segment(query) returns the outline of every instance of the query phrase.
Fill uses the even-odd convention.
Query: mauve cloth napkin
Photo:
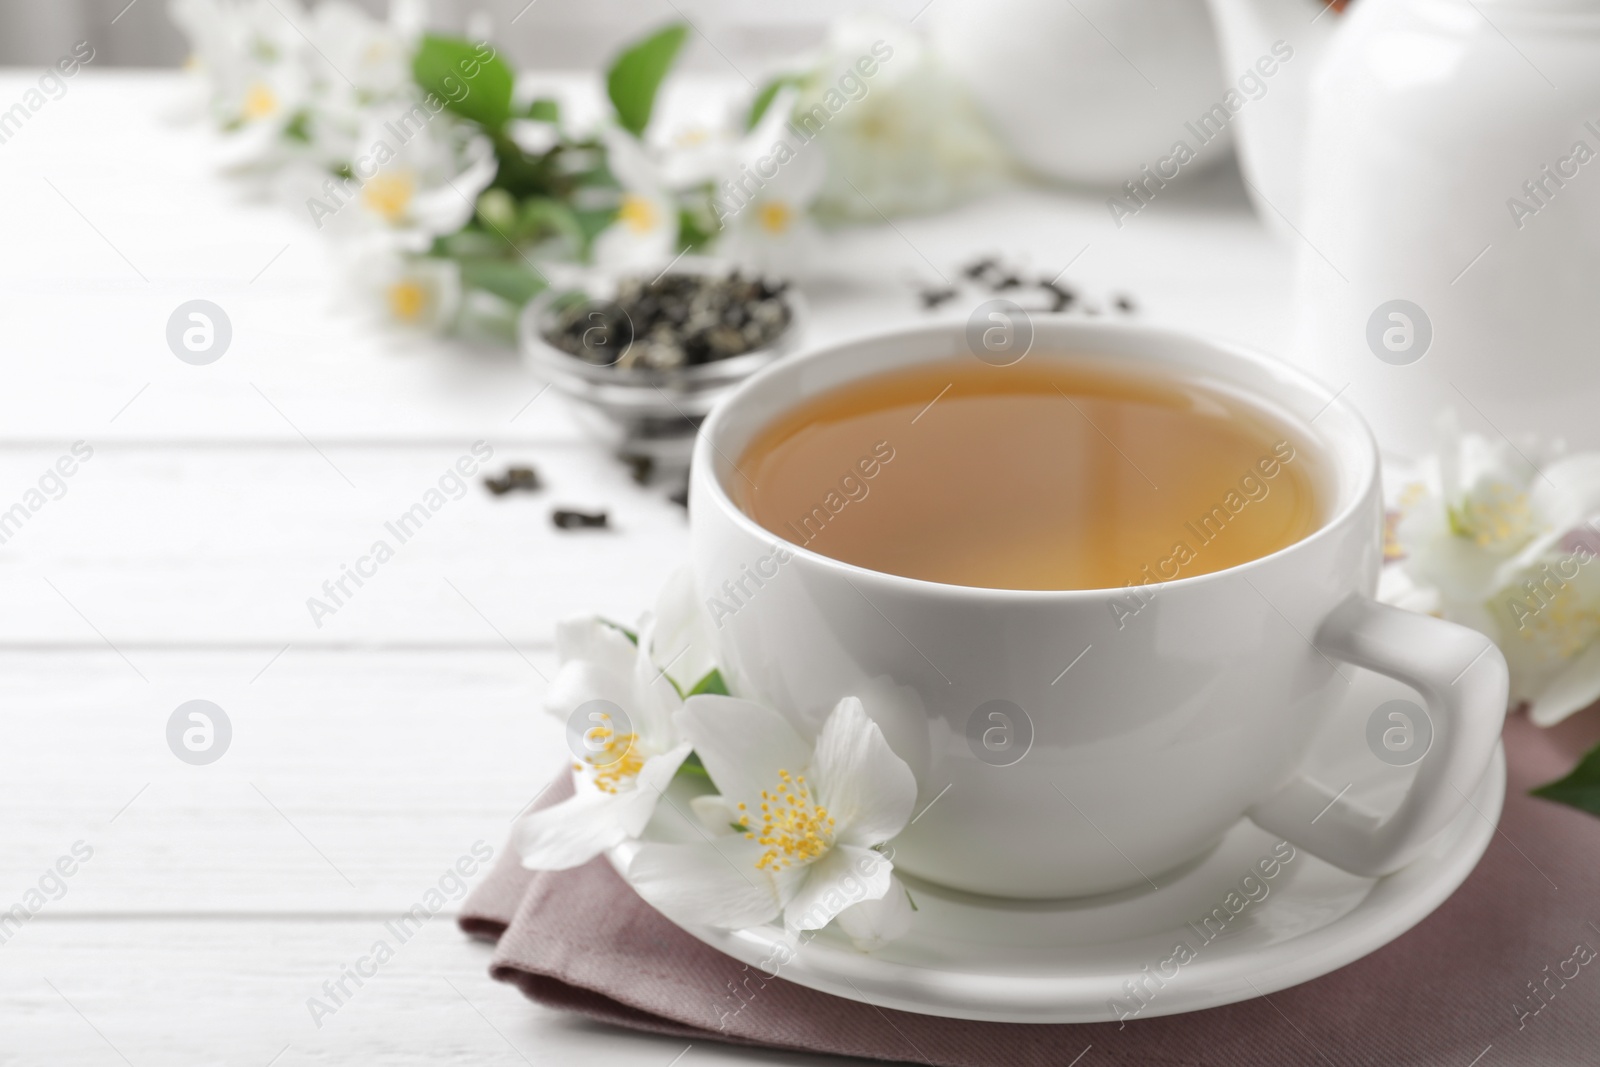
[[[744,979],[743,965],[698,942],[652,910],[600,858],[571,872],[534,873],[521,869],[511,848],[468,900],[459,921],[465,932],[498,942],[490,972],[538,1002],[613,1024],[690,1041],[705,1040],[948,1067],[1045,1067],[1125,1065],[1424,1065],[1444,1067],[1600,1065],[1600,959],[1574,963],[1577,945],[1600,952],[1600,818],[1526,794],[1529,788],[1565,775],[1600,734],[1600,711],[1592,710],[1551,730],[1540,730],[1518,715],[1504,731],[1511,772],[1504,816],[1485,857],[1463,886],[1432,915],[1390,945],[1330,975],[1262,998],[1195,1013],[1111,1024],[1013,1025],[953,1020],[878,1008],[807,989],[779,978],[768,981],[753,1000],[718,1029],[730,985]]]

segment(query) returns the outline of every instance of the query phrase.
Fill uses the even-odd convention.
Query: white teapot
[[[1222,98],[1226,90],[1205,0],[941,0],[929,6],[925,25],[938,55],[962,78],[1014,157],[1033,173],[1060,182],[1116,189],[1168,153],[1178,137],[1191,137],[1182,126]],[[1199,170],[1226,159],[1231,130],[1222,128],[1187,170]]]
[[[1450,406],[1479,431],[1496,437],[1534,431],[1584,447],[1600,447],[1600,351],[1588,309],[1600,294],[1600,0],[1357,0],[1341,15],[1316,0],[1209,0],[1230,69],[1282,39],[1296,49],[1296,59],[1237,123],[1244,171],[1261,211],[1298,250],[1298,329],[1292,356],[1334,388],[1344,390],[1370,420],[1385,451],[1405,458],[1427,451],[1438,411]]]

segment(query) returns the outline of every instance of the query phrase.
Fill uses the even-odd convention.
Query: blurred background
[[[0,347],[0,917],[20,899],[27,928],[0,941],[0,1064],[132,1064],[557,1063],[662,1067],[677,1050],[571,1021],[483,978],[489,955],[441,916],[326,1029],[305,1004],[477,843],[492,849],[570,753],[562,720],[537,712],[557,668],[556,623],[577,616],[633,621],[689,553],[683,460],[717,391],[788,353],[922,324],[1027,326],[1032,314],[1131,324],[1217,337],[1298,363],[1369,418],[1391,464],[1393,601],[1479,626],[1503,645],[1534,723],[1600,721],[1578,711],[1600,698],[1600,567],[1586,569],[1526,631],[1501,607],[1569,560],[1578,525],[1600,513],[1600,474],[1574,500],[1554,494],[1558,448],[1600,450],[1600,371],[1592,312],[1600,265],[1600,2],[1579,0],[431,0],[422,24],[415,0],[0,0]],[[720,300],[714,352],[645,301],[667,341],[594,350],[586,311],[644,278]],[[1589,854],[1530,821],[1511,826],[1525,895],[1551,888],[1523,860]],[[1507,984],[1555,966],[1580,920],[1563,909],[1548,941],[1528,938]],[[51,900],[33,891],[82,841],[94,860]],[[1522,775],[1530,787],[1577,763],[1573,733]],[[698,258],[775,285],[753,292],[688,268]],[[1549,897],[1500,895],[1492,914],[1528,921]],[[1509,1062],[1477,1045],[1431,1050],[1429,1062]],[[199,702],[218,726],[200,751],[184,731]],[[1490,955],[1507,942],[1463,923],[1463,940]],[[1541,1049],[1496,1007],[1508,1048]],[[687,1065],[749,1062],[696,1045]],[[400,539],[390,526],[422,508],[427,528]],[[1421,1062],[1377,1048],[1363,1062]]]
[[[485,20],[488,33],[518,65],[567,68],[596,68],[641,26],[688,15],[733,63],[786,54],[821,43],[830,22],[847,13],[871,12],[908,19],[916,15],[924,1],[851,3],[846,0],[820,0],[794,5],[713,0],[681,5],[659,0],[433,0],[429,23],[436,29],[465,33],[470,19]],[[176,67],[190,52],[185,40],[170,18],[162,0],[10,0],[0,6],[0,65],[26,65],[50,61],[77,41],[92,37],[103,50],[96,62],[111,66]],[[681,62],[685,69],[726,70],[726,63],[702,40],[689,45]],[[388,9],[385,0],[352,0],[358,6],[379,17]],[[115,32],[101,32],[115,18]]]

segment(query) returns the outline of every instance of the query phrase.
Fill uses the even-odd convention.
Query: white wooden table
[[[19,501],[77,440],[94,453],[0,548],[0,906],[21,904],[78,841],[94,851],[0,946],[0,1065],[586,1063],[666,1066],[684,1047],[547,1012],[485,976],[489,949],[464,938],[442,912],[319,1030],[305,1006],[478,841],[501,850],[510,820],[564,759],[557,724],[537,711],[556,618],[582,612],[634,618],[685,551],[686,520],[663,486],[644,488],[578,433],[560,397],[544,393],[510,354],[388,334],[348,307],[319,236],[292,210],[252,201],[210,169],[211,134],[160,118],[177,89],[174,76],[85,71],[0,148],[0,360],[0,513]],[[833,243],[842,281],[813,291],[812,341],[923,317],[910,285],[988,251],[1080,283],[1088,293],[1130,292],[1146,318],[1281,349],[1288,330],[1289,251],[1271,244],[1227,170],[1179,190],[1117,231],[1099,198],[1017,188],[947,215],[846,232]],[[478,484],[444,508],[319,629],[305,606],[478,439],[493,445],[493,470],[513,461],[536,465],[548,489],[494,499]],[[230,350],[209,367],[180,363],[164,343],[168,315],[195,297],[220,304],[234,327]],[[234,728],[227,754],[207,767],[182,763],[166,745],[167,718],[191,698],[220,704]],[[607,507],[615,530],[557,532],[548,519],[555,504]],[[697,1044],[680,1063],[837,1063]],[[38,72],[0,71],[0,108],[20,98]],[[971,295],[940,312],[963,316],[980,298]]]

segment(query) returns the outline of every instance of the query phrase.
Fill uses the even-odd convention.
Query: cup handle
[[[1333,610],[1318,629],[1314,644],[1323,655],[1389,676],[1416,689],[1425,700],[1432,727],[1432,740],[1409,791],[1390,815],[1375,814],[1343,799],[1342,795],[1300,774],[1246,812],[1259,827],[1350,873],[1376,878],[1405,866],[1458,814],[1482,775],[1498,741],[1505,714],[1510,679],[1505,659],[1495,644],[1479,632],[1440,619],[1399,609],[1356,593]]]

